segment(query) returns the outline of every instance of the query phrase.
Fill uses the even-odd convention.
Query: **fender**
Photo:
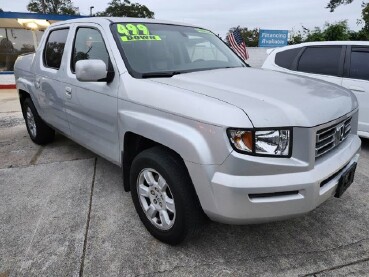
[[[27,92],[30,96],[39,114],[41,115],[42,111],[41,111],[36,92],[34,83],[35,81],[35,72],[33,66],[36,54],[32,53],[30,54],[25,54],[18,57],[15,63],[14,67],[15,73],[16,85],[18,92],[21,90]]]
[[[25,78],[18,78],[16,82],[16,86],[18,91],[22,90],[28,93],[30,96],[35,106],[37,111],[42,118],[42,116],[43,114],[38,101],[37,95],[35,95],[34,90],[34,85],[32,82]]]
[[[129,103],[129,107],[136,106],[139,110],[128,110],[122,109],[118,110],[120,137],[124,138],[124,134],[129,131],[137,134],[159,143],[167,147],[176,151],[185,161],[200,164],[222,164],[226,158],[231,153],[232,149],[227,140],[226,133],[224,128],[203,123],[172,115],[153,109],[148,110],[148,107],[140,107],[145,110],[139,111],[140,105]],[[122,138],[120,148],[123,150],[124,141]]]
[[[161,144],[173,150],[181,156],[184,161],[191,178],[200,202],[204,210],[211,210],[214,206],[213,194],[209,193],[212,189],[208,180],[210,178],[204,170],[200,170],[200,167],[209,169],[214,168],[223,163],[233,150],[230,145],[226,133],[226,128],[221,127],[199,122],[185,118],[135,104],[129,103],[129,107],[135,106],[139,110],[126,110],[122,109],[118,110],[118,117],[121,142],[120,149],[124,150],[124,138],[126,132],[131,132]],[[125,187],[127,192],[129,187]]]

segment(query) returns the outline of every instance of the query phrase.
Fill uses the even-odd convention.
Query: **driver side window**
[[[83,60],[96,59],[104,61],[108,70],[109,59],[109,55],[107,50],[103,39],[99,31],[92,28],[82,27],[77,29],[73,49],[71,64],[71,68],[72,72],[75,72],[75,65],[79,60]]]

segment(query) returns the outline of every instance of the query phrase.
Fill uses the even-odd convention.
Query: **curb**
[[[0,84],[0,89],[16,89],[16,85],[14,84]]]

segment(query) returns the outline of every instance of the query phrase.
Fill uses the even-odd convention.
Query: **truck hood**
[[[355,96],[349,91],[339,86],[322,81],[289,74],[257,69],[242,68],[212,70],[175,75],[171,78],[155,79],[156,82],[187,90],[220,100],[242,109],[250,119],[255,127],[277,127],[290,126],[313,127],[338,118],[357,108],[358,104]],[[219,111],[220,117],[223,112]]]

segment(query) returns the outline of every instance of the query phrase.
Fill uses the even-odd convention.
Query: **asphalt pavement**
[[[45,147],[35,145],[29,138],[20,111],[16,90],[0,90],[0,276],[219,276],[369,276],[369,140],[363,140],[362,150],[354,183],[341,199],[332,198],[312,212],[305,216],[285,221],[259,225],[233,226],[214,223],[208,223],[203,232],[195,239],[175,247],[166,245],[156,240],[147,232],[137,216],[129,194],[123,191],[121,169],[62,136],[57,134],[55,142]]]

